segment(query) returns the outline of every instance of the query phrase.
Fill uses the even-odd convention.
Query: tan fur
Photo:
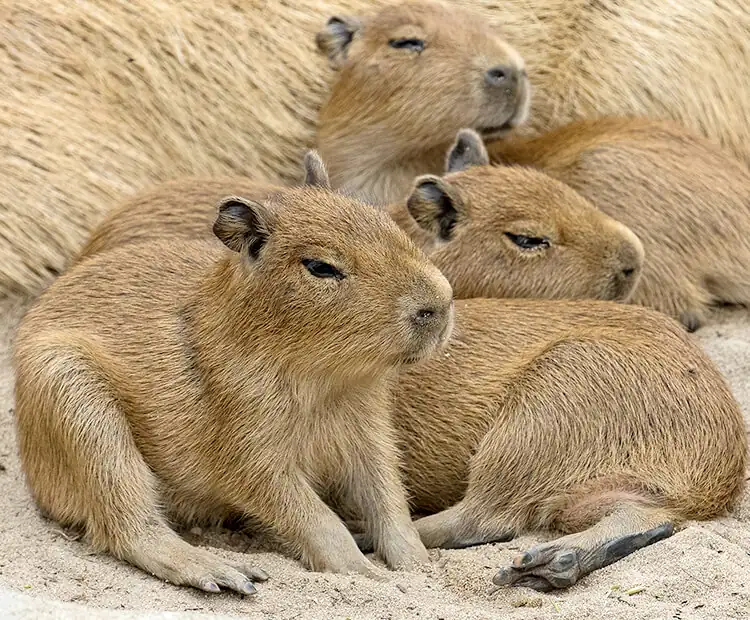
[[[719,371],[676,322],[648,308],[597,301],[547,301],[474,299],[456,301],[456,321],[451,342],[445,352],[423,365],[403,372],[395,420],[406,448],[408,485],[417,508],[435,511],[450,506],[464,494],[467,467],[471,466],[471,481],[493,486],[495,490],[476,501],[508,503],[506,518],[529,527],[548,527],[554,522],[540,507],[561,509],[574,494],[577,484],[607,488],[606,479],[611,479],[616,490],[649,494],[685,518],[707,519],[727,507],[736,496],[744,478],[745,443],[743,418]],[[629,476],[628,489],[621,486]],[[520,510],[525,504],[532,512]]]
[[[488,27],[481,15],[455,6],[425,1],[388,6],[369,20],[342,18],[344,24],[330,23],[318,36],[319,46],[328,53],[339,75],[319,116],[318,147],[330,170],[333,184],[376,203],[385,204],[403,199],[406,187],[416,175],[428,172],[441,173],[446,150],[460,128],[473,127],[488,136],[502,134],[526,120],[530,98],[530,89],[522,57]],[[424,50],[394,49],[390,43],[398,40],[412,40],[424,46]],[[500,69],[505,77],[498,83],[488,80],[488,73]]]
[[[460,171],[441,177],[428,175],[417,178],[408,200],[388,206],[389,213],[420,245],[452,284],[455,298],[489,297],[506,298],[518,297],[616,300],[627,301],[639,280],[645,254],[640,241],[629,229],[603,214],[569,187],[533,170],[510,167],[491,167],[478,134],[462,130],[447,159],[449,168]],[[462,147],[482,150],[459,162],[457,152]],[[533,242],[532,247],[518,246],[521,241]]]
[[[679,319],[692,331],[708,320],[713,304],[750,304],[750,170],[724,150],[674,124],[643,119],[610,118],[574,123],[536,138],[495,141],[490,144],[490,155],[495,161],[533,166],[569,185],[603,211],[632,230],[643,241],[646,257],[643,274],[631,301],[652,307]]]
[[[391,393],[396,369],[429,356],[447,340],[452,324],[451,288],[445,279],[388,217],[365,205],[312,186],[275,192],[261,203],[233,197],[222,200],[213,231],[234,253],[217,244],[170,238],[126,245],[81,261],[43,294],[21,323],[16,343],[16,410],[21,458],[34,497],[43,510],[61,523],[83,526],[93,545],[173,583],[217,591],[219,585],[249,594],[258,571],[230,564],[181,540],[167,525],[167,517],[185,523],[234,517],[249,518],[272,531],[289,550],[315,571],[376,573],[336,514],[323,502],[330,497],[363,513],[380,555],[390,567],[409,567],[428,558],[411,522],[398,471],[398,455],[390,419]],[[339,270],[343,277],[314,277],[307,259],[323,260]],[[328,184],[319,161],[307,173],[321,187]]]
[[[196,0],[93,0],[37,3],[7,0],[0,11],[0,72],[4,86],[0,99],[0,212],[0,293],[36,293],[62,269],[109,207],[127,194],[179,175],[252,175],[259,179],[288,182],[299,180],[297,164],[303,148],[314,142],[315,118],[334,75],[316,49],[315,37],[332,14],[365,16],[384,4],[383,0],[298,0],[294,4],[253,0],[237,3]],[[659,0],[462,0],[457,3],[477,10],[495,33],[515,48],[525,60],[534,94],[528,128],[535,133],[573,120],[605,114],[644,114],[678,120],[719,141],[748,161],[750,103],[744,68],[750,64],[750,8],[746,0],[663,2]],[[362,144],[368,155],[376,142]]]
[[[472,147],[482,150],[460,163],[465,169],[442,178],[427,176],[418,178],[408,201],[388,206],[390,215],[448,278],[457,298],[487,297],[588,298],[627,301],[640,276],[643,260],[643,248],[632,232],[599,211],[564,184],[532,169],[489,167],[486,152],[478,135],[460,132]],[[211,231],[216,201],[226,194],[238,194],[259,200],[278,189],[241,178],[185,178],[152,188],[115,208],[95,230],[77,260],[128,243],[175,236],[218,243]],[[516,234],[545,240],[546,247],[522,249],[512,241]]]
[[[525,553],[495,577],[498,584],[515,583],[544,589],[567,586],[598,567],[649,542],[648,531],[663,536],[684,519],[708,519],[726,512],[742,491],[746,461],[745,427],[738,407],[717,369],[673,320],[648,309],[605,302],[549,302],[475,299],[456,302],[456,328],[447,350],[428,363],[401,371],[393,419],[403,448],[406,483],[415,510],[436,513],[415,522],[425,545],[454,547],[490,541],[541,528],[563,529],[569,535],[526,552],[536,566],[524,569]],[[379,429],[373,419],[347,408],[348,419],[323,410],[316,417],[274,415],[248,427],[235,399],[272,402],[285,413],[287,396],[274,391],[249,350],[268,351],[278,339],[276,322],[262,332],[235,327],[239,302],[215,290],[200,299],[191,294],[192,273],[211,263],[216,252],[207,243],[150,241],[107,250],[86,259],[55,283],[23,322],[18,340],[17,412],[23,462],[39,503],[61,521],[88,521],[95,542],[153,571],[153,565],[131,550],[130,530],[150,532],[144,521],[156,499],[155,480],[143,469],[148,462],[169,495],[168,505],[184,519],[237,512],[258,516],[270,503],[243,504],[246,489],[279,488],[280,444],[310,476],[340,468],[352,440],[373,448],[369,436]],[[349,338],[330,351],[312,346],[320,337],[309,335],[283,357],[302,377],[327,367],[330,359],[346,377],[362,369],[361,339]],[[192,317],[202,317],[208,327],[225,330],[222,338],[192,341],[187,336]],[[267,524],[277,529],[303,513],[291,502],[285,515],[265,513]],[[395,264],[373,282],[392,292],[392,278],[404,268]],[[293,397],[319,401],[320,382],[312,381]],[[104,470],[111,490],[103,506],[95,485]],[[339,437],[332,453],[315,435],[324,427],[327,442]],[[377,322],[370,306],[358,315],[371,327]],[[260,298],[284,286],[264,281]],[[184,435],[193,431],[201,439],[182,445]],[[278,309],[259,318],[278,321]],[[309,312],[295,320],[309,328]],[[171,571],[159,575],[180,583]]]
[[[520,567],[524,553],[495,577],[498,584],[516,583],[544,589],[569,585],[591,570],[621,541],[668,523],[677,524],[686,519],[708,519],[724,513],[739,496],[744,485],[747,446],[742,414],[718,370],[676,322],[659,313],[638,306],[591,302],[470,299],[456,302],[456,324],[448,350],[426,364],[403,372],[394,416],[405,457],[406,486],[412,497],[412,508],[421,512],[443,511],[415,521],[426,546],[458,547],[509,538],[522,531],[553,528],[569,535],[528,551],[541,562],[528,575]],[[554,561],[573,556],[573,567],[565,571]]]
[[[489,4],[499,12],[498,21],[484,14],[477,19],[452,7],[450,16],[431,4],[385,8],[377,17],[352,23],[353,40],[333,40],[341,49],[336,64],[341,69],[330,96],[320,111],[318,147],[331,168],[334,184],[353,189],[374,202],[387,203],[402,198],[412,177],[421,173],[439,173],[446,144],[460,127],[510,129],[526,119],[529,88],[506,81],[506,96],[493,102],[481,96],[481,63],[528,67],[533,94],[528,128],[520,130],[534,134],[572,120],[614,114],[638,114],[678,120],[722,142],[750,163],[748,117],[750,113],[750,93],[737,68],[750,66],[750,6],[742,0],[719,4],[693,0],[668,6],[656,0],[552,0],[521,1]],[[425,41],[425,51],[419,55],[389,48],[389,39],[412,35]],[[516,110],[509,109],[508,102],[516,102]],[[324,36],[325,50],[332,46]]]

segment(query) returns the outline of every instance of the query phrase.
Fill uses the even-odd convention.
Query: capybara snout
[[[641,278],[645,257],[643,245],[639,238],[627,227],[613,221],[612,226],[615,230],[614,234],[621,238],[620,244],[616,242],[612,257],[613,269],[613,281],[611,289],[612,293],[610,300],[624,302],[629,300]]]
[[[427,357],[437,349],[442,348],[447,342],[452,332],[454,317],[453,290],[446,277],[436,268],[430,264],[420,275],[415,283],[414,292],[400,299],[407,327],[411,331],[413,344],[403,361],[407,363],[417,362]]]

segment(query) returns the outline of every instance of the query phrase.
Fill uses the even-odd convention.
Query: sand
[[[299,619],[479,619],[502,618],[537,619],[657,619],[750,618],[750,491],[733,514],[712,522],[688,524],[672,537],[591,575],[569,590],[544,595],[524,588],[494,589],[490,580],[497,567],[507,563],[515,552],[545,538],[524,536],[509,543],[487,545],[465,550],[431,551],[431,564],[418,573],[393,572],[384,583],[361,577],[309,573],[296,562],[277,553],[260,537],[222,530],[182,532],[188,540],[228,558],[245,556],[272,575],[254,597],[244,598],[229,592],[213,595],[164,583],[109,556],[97,554],[39,515],[25,487],[16,448],[13,423],[12,374],[9,363],[9,343],[24,306],[19,302],[0,302],[0,570],[0,618],[176,618],[225,617]],[[694,335],[725,374],[749,421],[750,411],[750,313],[724,312],[717,322]],[[628,595],[627,590],[643,589]]]

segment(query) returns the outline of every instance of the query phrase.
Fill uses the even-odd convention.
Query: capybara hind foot
[[[251,595],[257,593],[253,582],[268,580],[268,576],[263,570],[246,565],[230,562],[222,559],[210,552],[193,546],[181,539],[175,534],[159,536],[155,541],[153,537],[147,537],[132,550],[124,554],[124,558],[159,578],[177,585],[187,585],[209,592],[220,592],[222,587],[246,595]]]
[[[672,524],[668,523],[640,533],[624,535],[610,540],[599,546],[591,549],[584,549],[571,544],[572,537],[564,537],[554,541],[534,547],[514,558],[511,566],[500,569],[493,579],[494,584],[504,586],[522,586],[545,592],[560,588],[565,588],[574,584],[585,575],[615,562],[638,550],[671,536],[674,531]]]

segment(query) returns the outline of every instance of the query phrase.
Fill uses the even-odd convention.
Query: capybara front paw
[[[390,569],[413,570],[429,562],[429,555],[415,528],[411,527],[386,538],[380,546],[380,554]]]
[[[268,576],[263,570],[243,564],[236,564],[222,559],[210,552],[193,547],[184,542],[177,551],[160,555],[156,549],[151,549],[146,552],[137,552],[133,554],[131,561],[158,577],[177,585],[187,585],[209,592],[217,593],[224,589],[232,590],[244,595],[254,595],[257,591],[253,582],[267,581]]]
[[[332,553],[318,554],[308,559],[307,563],[310,569],[316,572],[323,572],[345,574],[361,574],[370,578],[378,580],[382,580],[385,578],[381,571],[371,562],[355,547],[356,553]]]

